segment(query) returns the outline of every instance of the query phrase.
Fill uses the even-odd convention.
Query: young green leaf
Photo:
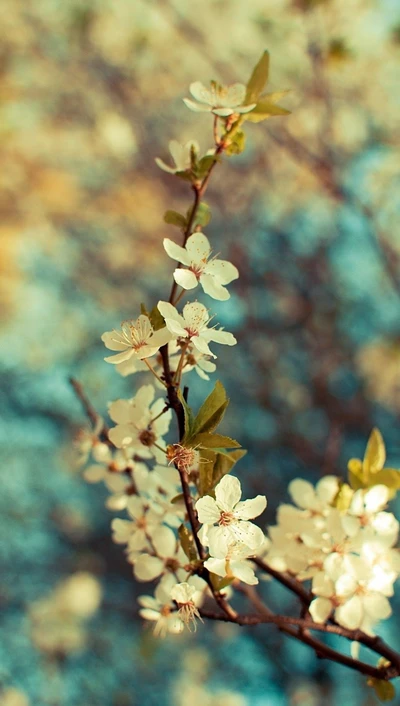
[[[194,436],[200,433],[208,432],[212,432],[217,428],[223,417],[226,409],[229,403],[225,390],[221,382],[217,381],[213,390],[204,402],[196,416],[193,424],[192,435]]]
[[[255,67],[247,84],[246,96],[244,101],[245,105],[252,104],[257,101],[265,86],[268,80],[269,72],[269,52],[265,50],[260,59]]]
[[[271,117],[277,116],[288,115],[291,111],[273,103],[266,99],[261,99],[257,104],[255,108],[250,112],[244,115],[244,119],[250,122],[257,123],[267,119]]]
[[[226,452],[219,451],[213,467],[212,488],[214,488],[224,475],[228,474],[236,463],[248,452],[244,449],[237,449],[237,450]]]
[[[181,214],[173,210],[167,210],[164,215],[164,222],[168,224],[176,226],[182,229],[186,228],[186,218]]]
[[[213,485],[213,471],[217,456],[215,452],[209,449],[201,451],[199,470],[198,490],[200,497],[208,494],[212,491]]]
[[[192,411],[190,407],[183,396],[182,390],[178,389],[178,397],[183,407],[184,413],[184,425],[185,431],[184,436],[182,440],[183,443],[187,443],[187,441],[191,438],[193,427],[193,415]]]
[[[380,431],[376,428],[374,428],[371,433],[367,445],[363,463],[365,476],[368,476],[370,473],[374,474],[383,469],[386,458],[386,454],[385,445]]]
[[[241,154],[245,148],[245,144],[246,140],[244,131],[238,130],[233,137],[228,147],[226,148],[225,152],[228,156]]]
[[[211,219],[211,210],[206,202],[201,202],[198,207],[196,213],[192,227],[193,231],[197,226],[203,227],[202,228],[207,226]],[[192,209],[189,209],[187,213],[187,220],[188,222],[191,216]]]
[[[195,446],[204,449],[210,448],[211,449],[219,449],[240,448],[240,444],[235,440],[227,436],[219,434],[215,434],[207,432],[203,432],[195,435],[192,439],[190,443],[193,448]]]
[[[148,315],[152,326],[155,331],[165,327],[165,321],[158,309],[156,305],[147,316]]]
[[[394,686],[392,682],[371,677],[367,681],[367,685],[373,688],[377,696],[380,700],[384,702],[393,700],[396,694]]]
[[[197,553],[192,533],[188,529],[183,523],[178,530],[178,534],[182,548],[187,557],[191,562],[197,560]]]

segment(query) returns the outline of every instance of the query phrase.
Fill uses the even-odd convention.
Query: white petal
[[[154,548],[158,555],[164,558],[170,558],[174,556],[176,547],[176,538],[174,532],[169,528],[165,526],[160,526],[162,527],[157,528],[157,532],[153,536],[152,541]]]
[[[211,357],[216,358],[217,356],[212,352],[207,343],[205,339],[203,333],[202,336],[199,336],[191,338],[191,341],[195,349],[204,355],[207,355]]]
[[[256,525],[250,522],[244,521],[239,521],[230,525],[229,528],[234,535],[235,539],[248,546],[251,550],[256,551],[264,544],[265,536],[262,530]]]
[[[207,260],[210,254],[211,250],[210,244],[208,239],[203,233],[199,232],[191,235],[188,239],[186,245],[186,249],[189,255],[192,264],[201,265]]]
[[[83,476],[87,482],[92,483],[96,483],[104,479],[106,470],[103,466],[99,465],[91,465],[83,472]]]
[[[363,601],[364,607],[369,616],[375,621],[385,619],[391,615],[392,611],[390,604],[387,598],[379,593],[372,593],[364,596]]]
[[[338,492],[339,488],[339,482],[337,476],[326,476],[319,480],[316,486],[315,490],[318,497],[323,503],[327,504],[331,504]]]
[[[141,581],[151,581],[160,575],[164,568],[164,562],[157,557],[151,556],[143,553],[137,560],[134,565],[134,574],[137,579]]]
[[[190,265],[190,259],[186,250],[186,249],[178,245],[174,242],[168,238],[164,238],[163,243],[164,248],[168,255],[173,259],[187,266]]]
[[[387,504],[389,496],[389,490],[387,486],[381,485],[376,485],[366,492],[364,497],[366,511],[370,513],[377,512],[383,509],[383,507]]]
[[[168,319],[174,321],[184,327],[184,320],[173,305],[168,302],[162,301],[158,301],[157,307],[164,319]]]
[[[183,311],[183,317],[185,321],[186,326],[192,330],[199,332],[205,326],[209,319],[208,309],[202,304],[198,302],[192,302],[185,305]]]
[[[244,520],[249,520],[259,516],[265,509],[267,504],[266,496],[259,495],[254,498],[239,502],[236,506],[234,513],[235,517]]]
[[[206,341],[213,341],[220,344],[232,346],[236,344],[237,342],[236,338],[229,332],[223,330],[219,330],[212,328],[204,332],[203,336]]]
[[[307,481],[298,478],[291,481],[288,487],[288,491],[294,503],[299,507],[305,509],[312,509],[316,506],[315,492],[314,487]]]
[[[115,365],[126,361],[130,359],[134,354],[134,349],[130,348],[124,351],[125,352],[118,353],[112,356],[108,356],[104,358],[105,362],[107,362]]]
[[[363,617],[363,609],[361,600],[359,596],[353,596],[352,598],[342,605],[337,608],[335,612],[335,618],[339,624],[351,630],[359,628]]]
[[[327,576],[325,572],[320,571],[313,577],[312,586],[312,592],[316,595],[322,597],[329,598],[334,595],[334,585],[331,579]]]
[[[124,424],[129,423],[131,419],[132,405],[128,400],[120,399],[110,404],[108,408],[108,413],[112,420],[118,424]]]
[[[196,276],[191,270],[187,270],[180,268],[176,268],[173,274],[175,282],[184,289],[187,290],[194,289],[198,285],[198,281]]]
[[[128,346],[127,342],[122,338],[121,334],[114,330],[110,332],[106,332],[101,336],[101,340],[102,340],[108,349],[115,351],[124,351]]]
[[[155,161],[158,167],[164,171],[171,174],[175,174],[177,170],[175,167],[172,167],[166,164],[163,160],[159,158],[155,158]]]
[[[183,100],[186,106],[191,110],[195,112],[211,112],[211,106],[199,104],[192,101],[190,99],[184,98]]]
[[[207,274],[209,274],[216,278],[220,283],[224,285],[228,284],[239,277],[239,273],[237,268],[233,264],[228,261],[216,259],[217,260],[213,260],[206,265],[205,272]]]
[[[317,598],[310,603],[309,610],[311,615],[314,622],[319,623],[325,623],[329,616],[332,610],[332,605],[331,601],[327,598],[320,597],[322,598]]]
[[[236,477],[229,475],[225,475],[217,485],[215,491],[216,503],[220,509],[226,512],[231,512],[240,500],[242,494],[240,481]]]
[[[224,105],[234,107],[242,105],[244,101],[246,93],[246,88],[244,84],[238,83],[234,83],[228,87],[225,100],[224,101]]]
[[[226,563],[225,559],[219,559],[210,557],[205,563],[204,561],[204,565],[210,572],[222,577],[226,577]]]
[[[111,442],[118,448],[125,448],[131,445],[134,445],[137,441],[137,435],[136,431],[133,426],[128,424],[122,425],[123,424],[115,426],[109,430],[108,435]]]
[[[214,499],[210,496],[204,496],[197,501],[195,507],[198,514],[198,519],[201,524],[213,524],[219,522],[220,516],[220,511]]]
[[[210,105],[212,104],[213,95],[211,91],[207,88],[199,81],[190,84],[189,90],[191,94],[195,99],[201,103],[206,103]]]
[[[233,575],[240,580],[245,583],[249,585],[255,585],[259,583],[254,571],[250,563],[245,561],[234,561],[230,563],[230,570]]]
[[[200,277],[200,283],[205,293],[214,299],[221,301],[225,301],[229,299],[230,295],[227,289],[215,279],[212,275],[203,273]]]

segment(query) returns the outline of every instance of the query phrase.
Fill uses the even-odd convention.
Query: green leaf
[[[191,446],[197,446],[204,449],[208,448],[217,449],[240,448],[241,445],[235,440],[227,436],[219,434],[214,434],[207,432],[197,434],[191,438]]]
[[[147,316],[148,315],[152,326],[155,331],[165,327],[165,321],[163,317],[157,307],[156,305]]]
[[[183,493],[179,493],[179,494],[173,497],[170,501],[171,504],[177,504],[181,503],[184,499],[184,497]]]
[[[192,434],[193,436],[205,432],[212,432],[217,428],[223,417],[226,409],[229,403],[225,390],[221,382],[217,381],[213,390],[203,403],[195,418],[193,425]]]
[[[140,306],[140,310],[142,315],[150,317],[146,307],[144,303],[141,303]]]
[[[260,59],[256,65],[247,84],[247,87],[245,101],[245,105],[253,103],[257,101],[265,86],[268,80],[269,72],[269,52],[265,50]]]
[[[396,694],[394,686],[392,682],[371,677],[367,681],[367,685],[373,688],[378,698],[382,701],[389,701],[393,700]]]
[[[245,133],[239,129],[235,134],[231,141],[229,145],[225,150],[225,152],[228,156],[241,154],[244,150],[246,141]]]
[[[353,495],[353,491],[351,487],[347,483],[343,483],[340,488],[336,496],[334,501],[334,505],[338,510],[342,512],[346,512],[350,506]]]
[[[220,161],[216,155],[207,155],[200,159],[196,170],[196,174],[199,179],[203,179],[207,174],[212,166],[216,161]]]
[[[395,469],[386,468],[371,476],[369,482],[368,487],[372,487],[374,485],[382,484],[386,486],[389,490],[389,498],[392,499],[397,493],[400,488],[400,471]]]
[[[176,226],[183,229],[186,227],[186,217],[176,211],[172,210],[167,210],[164,215],[164,222],[168,224]]]
[[[191,409],[183,396],[181,389],[178,389],[178,397],[183,407],[184,411],[184,425],[185,431],[184,436],[182,440],[183,443],[186,443],[188,439],[190,439],[192,434],[194,418],[193,420],[193,414]]]
[[[228,474],[236,463],[248,452],[244,449],[237,449],[237,450],[226,452],[219,451],[215,462],[213,466],[212,484],[212,488],[214,488],[224,475]]]
[[[192,231],[198,226],[203,227],[207,226],[211,219],[211,210],[207,203],[201,202],[197,208],[196,214],[192,226]],[[187,221],[189,221],[191,216],[191,209],[189,209],[187,213]]]
[[[252,111],[248,113],[243,116],[245,120],[255,123],[257,123],[267,119],[271,117],[278,116],[287,115],[292,112],[282,107],[271,102],[267,99],[263,99],[258,102],[256,106]]]
[[[182,548],[189,561],[197,561],[197,553],[193,537],[193,535],[183,523],[178,530],[178,534]]]
[[[213,487],[213,473],[214,465],[218,456],[213,450],[208,449],[201,452],[199,471],[198,490],[200,497],[209,494]]]
[[[386,454],[385,445],[379,429],[374,428],[371,433],[367,445],[363,463],[364,469],[364,477],[368,477],[369,473],[374,474],[383,469],[386,458]]]
[[[351,458],[348,463],[348,478],[350,486],[353,490],[357,490],[365,487],[363,465],[361,459]]]
[[[214,574],[210,572],[210,576],[211,582],[215,591],[220,591],[224,588],[228,586],[233,582],[234,578],[233,576],[231,577],[225,576],[227,577],[222,577],[218,575]]]

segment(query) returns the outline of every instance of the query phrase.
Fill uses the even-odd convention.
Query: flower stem
[[[150,371],[157,379],[163,386],[163,387],[167,387],[166,383],[165,382],[156,372],[149,362],[147,358],[144,358],[143,361],[149,369]]]

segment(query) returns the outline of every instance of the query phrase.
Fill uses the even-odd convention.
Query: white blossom
[[[220,85],[212,80],[210,89],[208,89],[200,82],[195,82],[191,84],[189,89],[191,94],[195,101],[187,98],[183,99],[187,107],[196,112],[211,112],[221,117],[226,117],[236,113],[240,114],[249,112],[255,108],[256,102],[248,105],[243,105],[246,94],[246,86],[239,83],[232,84],[226,87]]]
[[[231,475],[225,475],[215,488],[215,499],[210,496],[204,496],[197,501],[196,506],[199,522],[203,524],[201,531],[201,541],[209,547],[210,555],[219,558],[228,552],[229,545],[239,542],[247,546],[253,551],[262,545],[264,541],[264,535],[261,529],[247,520],[255,518],[263,512],[267,503],[265,496],[260,495],[250,500],[240,501],[242,492],[240,481]]]
[[[164,446],[163,436],[168,431],[172,415],[170,409],[161,414],[165,406],[165,401],[160,398],[153,403],[155,392],[154,385],[145,385],[140,388],[134,398],[127,400],[121,399],[114,402],[109,406],[109,414],[112,420],[118,424],[109,430],[109,437],[112,443],[118,448],[124,448],[128,447],[143,458],[150,458],[154,455],[159,462],[165,461],[165,454],[157,446]]]
[[[191,154],[193,150],[195,154],[199,154],[199,145],[195,140],[191,140],[183,144],[182,144],[175,140],[171,140],[169,143],[169,150],[174,162],[174,167],[167,165],[164,161],[159,158],[155,159],[157,165],[163,170],[169,173],[174,174],[185,171],[190,170],[191,166]]]
[[[195,598],[197,591],[196,587],[186,582],[178,583],[171,589],[171,598],[177,603],[179,616],[183,622],[188,628],[189,630],[193,629],[195,631],[197,627],[196,624],[196,618],[202,620],[198,609],[195,602]]]
[[[152,537],[151,548],[154,553],[147,553],[137,554],[137,549],[135,548],[128,558],[134,565],[134,575],[140,581],[151,581],[169,571],[177,573],[181,567],[187,563],[187,559],[183,551],[178,543],[174,532],[168,527],[162,525],[157,528]]]
[[[144,619],[156,623],[153,630],[155,637],[164,637],[169,633],[174,634],[178,634],[182,632],[184,628],[184,624],[180,618],[174,606],[170,597],[170,588],[167,595],[164,586],[160,583],[156,589],[154,596],[139,596],[138,602],[141,607],[138,614]]]
[[[214,358],[216,357],[209,348],[208,343],[211,341],[231,346],[236,344],[236,340],[232,334],[221,329],[207,328],[207,324],[210,320],[208,311],[204,305],[197,302],[189,303],[185,305],[181,316],[173,305],[167,302],[161,301],[158,304],[158,308],[165,320],[168,329],[174,337],[186,341],[190,341],[199,352]]]
[[[158,351],[160,347],[166,344],[171,338],[169,331],[164,327],[155,332],[147,315],[140,315],[137,320],[126,321],[121,324],[121,332],[113,331],[104,333],[101,337],[107,348],[114,351],[119,351],[115,355],[106,357],[104,361],[114,364],[118,364],[133,358],[140,360],[153,356]]]
[[[186,266],[189,269],[177,268],[174,272],[174,278],[176,283],[186,290],[194,289],[200,283],[205,293],[217,300],[227,300],[230,296],[225,286],[239,277],[238,269],[234,265],[227,261],[214,258],[210,259],[211,249],[208,238],[200,231],[191,235],[187,240],[185,247],[181,247],[168,238],[164,239],[163,244],[168,255],[173,259]]]
[[[258,584],[258,579],[249,561],[245,560],[254,554],[254,550],[247,546],[238,542],[234,542],[226,548],[224,547],[219,551],[214,552],[214,556],[209,558],[204,564],[207,569],[211,572],[222,577],[236,578],[245,583],[250,585],[254,585]]]

